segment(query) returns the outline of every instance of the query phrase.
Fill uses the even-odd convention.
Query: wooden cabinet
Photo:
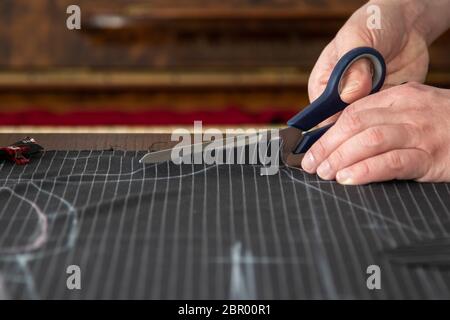
[[[352,12],[363,4],[363,0],[164,0],[1,0],[0,8],[0,106],[20,106],[34,104],[48,106],[69,106],[115,105],[128,108],[167,105],[185,107],[203,105],[211,106],[235,104],[250,108],[258,108],[262,105],[280,104],[291,107],[307,102],[306,89],[308,74],[321,51]],[[450,43],[448,34],[433,45],[429,82],[436,85],[450,86],[450,65],[448,61]],[[66,7],[71,4],[78,4],[82,11],[82,30],[68,30],[66,26]]]

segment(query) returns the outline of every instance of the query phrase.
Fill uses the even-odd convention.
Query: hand
[[[302,161],[302,167],[309,173],[317,172],[320,177],[327,180],[335,179],[342,184],[359,184],[396,179],[412,179],[425,182],[435,182],[450,181],[450,90],[440,89],[416,83],[410,83],[385,90],[357,101],[346,108],[333,127],[328,130],[312,147],[305,155]]]
[[[429,60],[426,37],[422,27],[416,21],[416,14],[420,14],[423,6],[422,1],[418,1],[413,8],[405,9],[405,1],[386,1],[380,0],[371,2],[354,13],[338,33],[334,39],[324,50],[318,60],[310,76],[308,87],[310,100],[313,101],[319,97],[324,90],[331,73],[337,62],[345,53],[357,47],[366,46],[372,47],[381,52],[387,62],[387,74],[384,89],[410,81],[424,82],[427,73]],[[369,94],[372,86],[371,71],[371,65],[368,60],[364,59],[353,63],[342,80],[341,98],[346,102],[351,103]],[[369,4],[376,4],[381,8],[382,26],[380,30],[367,28],[367,20],[369,16],[366,11]],[[337,119],[338,115],[325,121],[322,125],[333,122]]]

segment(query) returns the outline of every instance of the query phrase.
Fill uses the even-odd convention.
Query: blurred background
[[[360,0],[59,0],[0,0],[0,126],[33,125],[139,125],[192,124],[193,120],[203,120],[205,124],[262,124],[283,122],[308,103],[307,92],[308,75],[321,51],[351,14],[366,1]],[[450,34],[446,33],[431,47],[431,65],[427,83],[448,88],[450,84]],[[80,5],[82,12],[82,30],[70,30],[66,29],[67,7],[72,4]]]

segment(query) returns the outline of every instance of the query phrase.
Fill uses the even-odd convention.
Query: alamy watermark
[[[80,30],[81,28],[81,8],[77,5],[69,5],[66,10],[66,13],[69,15],[66,20],[66,27],[70,30]]]
[[[377,5],[370,5],[366,7],[366,12],[368,16],[366,24],[368,29],[372,29],[370,30],[376,29],[378,30],[382,28],[381,25],[381,8]]]
[[[66,283],[67,289],[72,290],[80,290],[81,288],[81,270],[79,266],[77,265],[70,265],[66,268],[66,272],[69,276],[67,278]]]
[[[66,20],[66,25],[69,30],[81,30],[81,8],[77,5],[69,5],[66,10],[66,13],[69,15]],[[368,16],[367,20],[366,25],[368,29],[381,29],[381,8],[377,5],[372,4],[367,6],[366,11]],[[115,20],[119,19],[116,17],[109,18]],[[116,21],[116,23],[120,23],[122,21]]]
[[[366,270],[366,272],[369,276],[366,281],[366,285],[369,290],[380,290],[381,288],[381,268],[377,265],[369,265]]]
[[[66,282],[67,289],[72,290],[81,290],[81,268],[77,265],[70,265],[66,268],[66,272],[68,275]],[[366,274],[370,275],[366,279],[366,285],[369,290],[381,290],[381,268],[377,265],[369,265],[366,270]],[[0,296],[1,298],[1,291]]]
[[[203,130],[202,121],[195,121],[193,132],[184,128],[180,128],[173,131],[171,136],[171,140],[180,142],[172,149],[171,156],[171,161],[176,164],[262,164],[261,175],[273,175],[279,172],[279,153],[280,149],[279,136],[279,129],[273,129],[227,129],[224,131],[213,128]]]

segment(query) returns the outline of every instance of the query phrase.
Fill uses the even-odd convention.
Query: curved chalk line
[[[426,237],[433,238],[433,236],[425,232],[418,230],[417,229],[405,224],[398,221],[385,216],[377,211],[374,211],[366,207],[359,205],[348,200],[337,196],[320,188],[307,183],[293,176],[292,172],[288,174],[287,170],[282,170],[287,176],[295,182],[302,184],[306,187],[322,193],[335,199],[339,201],[347,204],[370,214],[406,230],[409,230],[417,235],[421,235]],[[293,169],[300,170],[294,167],[287,167]]]

